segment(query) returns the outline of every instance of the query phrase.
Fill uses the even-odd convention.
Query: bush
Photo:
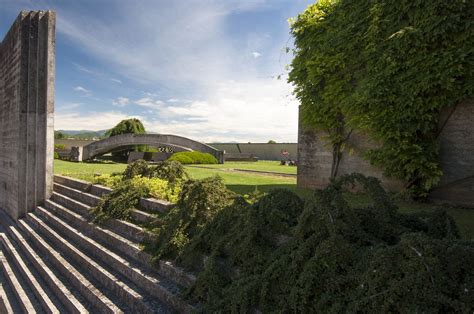
[[[171,186],[167,181],[156,178],[147,178],[135,175],[132,179],[118,180],[111,176],[101,176],[105,183],[113,183],[113,190],[111,193],[104,195],[99,203],[96,207],[91,208],[91,213],[94,217],[94,221],[99,223],[111,218],[130,220],[132,210],[139,207],[140,198],[152,197],[165,200],[172,202],[177,202],[181,189],[181,185],[175,185]]]
[[[101,174],[103,175],[96,176],[92,179],[94,184],[99,184],[107,187],[114,188],[124,179],[121,175]]]
[[[125,179],[131,179],[135,177],[136,176],[149,177],[151,172],[150,171],[148,164],[145,160],[139,159],[129,164],[123,173],[124,180]]]
[[[177,161],[181,163],[182,164],[218,164],[218,162],[216,158],[212,155],[208,153],[202,153],[197,151],[193,151],[191,152],[179,152],[172,155],[168,160],[171,161]]]
[[[177,258],[181,253],[183,248],[188,244],[190,239],[197,235],[214,217],[219,212],[225,207],[232,203],[235,195],[228,190],[220,177],[213,177],[200,180],[189,180],[184,182],[180,196],[176,205],[162,221],[162,228],[157,231],[158,235],[157,240],[149,249],[153,252],[156,258],[166,257]]]
[[[167,160],[162,162],[159,162],[154,166],[150,168],[150,176],[161,179],[166,180],[173,185],[183,180],[188,178],[187,174],[182,164],[177,161],[171,160]]]
[[[66,146],[63,144],[54,144],[54,150],[55,152],[59,151],[63,151],[66,150]]]
[[[54,159],[59,159],[60,158],[59,153],[55,151],[54,154]]]
[[[203,303],[205,312],[250,312],[257,309],[265,312],[472,312],[474,305],[474,244],[458,241],[458,233],[452,219],[443,211],[421,214],[399,214],[396,207],[375,178],[367,178],[357,173],[339,178],[323,190],[315,192],[314,196],[305,203],[291,191],[274,190],[251,205],[242,198],[229,198],[224,186],[218,181],[191,181],[184,188],[177,206],[163,221],[162,228],[158,230],[158,243],[150,247],[156,258],[172,258],[184,267],[198,271],[197,282],[186,292],[191,301]],[[346,184],[360,184],[372,199],[372,205],[353,209],[342,196]]]

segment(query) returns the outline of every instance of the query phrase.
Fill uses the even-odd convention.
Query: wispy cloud
[[[261,53],[257,52],[252,52],[252,56],[256,59],[260,57],[261,57]]]
[[[92,95],[92,92],[89,90],[81,86],[77,86],[73,88],[74,91],[82,93],[84,95],[88,96]]]
[[[122,107],[127,105],[130,104],[130,99],[125,97],[118,97],[117,99],[113,100],[112,104],[116,106]]]
[[[153,109],[159,109],[163,107],[164,103],[163,101],[159,100],[155,100],[149,97],[145,97],[147,98],[142,98],[134,102],[136,105]]]

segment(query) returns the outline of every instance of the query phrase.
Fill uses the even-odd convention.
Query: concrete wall
[[[440,133],[439,137],[440,147],[440,162],[443,172],[443,176],[439,185],[431,193],[430,198],[434,200],[472,207],[474,206],[474,99],[469,99],[452,108],[448,108],[442,112],[440,122]]]
[[[297,181],[297,187],[314,189],[319,188],[323,188],[330,182],[330,178],[332,165],[332,147],[330,147],[321,139],[324,134],[303,126],[300,118],[298,141],[298,158]],[[338,170],[338,176],[355,172],[379,178],[385,188],[394,191],[399,191],[403,189],[403,182],[389,178],[383,175],[382,169],[370,165],[370,163],[361,157],[363,151],[375,146],[375,144],[370,142],[364,135],[353,132],[347,143],[347,147],[344,151]]]
[[[440,202],[445,202],[463,206],[474,207],[474,99],[469,99],[451,108],[447,108],[440,114],[439,131],[440,154],[439,160],[443,175],[438,186],[433,189],[430,195],[431,199]],[[304,127],[300,120],[299,133],[298,156],[299,163],[297,183],[299,187],[308,188],[320,188],[326,186],[329,181],[332,161],[332,154],[330,148],[320,139],[323,134]],[[381,169],[371,166],[366,160],[360,157],[362,152],[376,145],[368,141],[366,135],[354,133],[347,145],[354,149],[354,153],[350,155],[347,150],[344,152],[338,175],[354,172],[358,172],[379,178],[386,189],[393,191],[399,191],[403,189],[404,183],[398,180],[391,179],[383,176]]]
[[[15,219],[34,209],[37,204],[41,204],[52,193],[54,126],[54,82],[55,60],[55,14],[51,12],[37,11],[33,12],[22,12],[16,20],[0,45],[0,203],[0,207]]]
[[[282,155],[282,151],[285,150],[290,153],[289,158],[293,160],[297,159],[297,143],[278,143],[274,144],[262,143],[213,143],[208,145],[210,145],[220,150],[224,150],[228,154],[236,154],[251,155],[258,158],[260,160],[285,160],[288,158]]]

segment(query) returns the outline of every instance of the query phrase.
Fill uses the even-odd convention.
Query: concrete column
[[[55,13],[50,11],[20,12],[20,14],[3,40],[0,45],[0,204],[0,208],[16,219],[22,216],[44,202],[52,193],[54,134],[53,116],[54,112]]]

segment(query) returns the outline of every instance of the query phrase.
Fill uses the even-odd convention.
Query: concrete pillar
[[[52,192],[54,136],[54,94],[55,60],[55,13],[50,11],[22,11],[0,45],[0,201],[0,208],[16,219],[43,203],[45,199],[49,198]]]

